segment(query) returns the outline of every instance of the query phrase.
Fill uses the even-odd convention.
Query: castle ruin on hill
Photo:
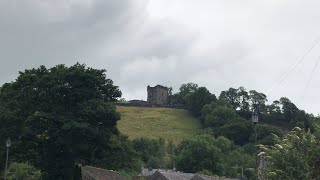
[[[178,104],[172,104],[168,101],[170,101],[169,92],[170,89],[166,87],[161,85],[157,85],[153,87],[150,87],[148,84],[147,89],[147,101],[141,100],[131,100],[126,103],[118,102],[115,104],[118,106],[124,106],[143,107],[158,107],[173,108],[184,109],[188,109],[188,107],[184,105]]]
[[[147,103],[150,104],[167,105],[168,103],[168,95],[169,97],[168,89],[167,87],[159,85],[154,86],[156,87],[150,87],[148,84],[147,88],[147,92],[148,94],[147,99]]]

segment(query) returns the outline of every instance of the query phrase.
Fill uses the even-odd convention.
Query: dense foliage
[[[70,67],[59,65],[49,69],[43,66],[36,69],[32,69],[21,72],[18,78],[13,82],[4,84],[1,89],[0,99],[1,105],[1,115],[0,120],[2,124],[1,128],[2,138],[11,137],[13,142],[12,152],[13,158],[19,161],[29,162],[44,171],[47,179],[68,179],[72,178],[74,163],[83,163],[98,164],[108,166],[113,166],[116,162],[110,162],[109,156],[114,154],[113,148],[114,142],[113,136],[119,134],[115,124],[120,117],[112,103],[122,94],[116,85],[114,86],[112,80],[106,78],[105,70],[99,70],[85,67],[85,65],[77,64]],[[22,148],[25,153],[20,153]],[[3,138],[1,142],[5,142]]]
[[[134,150],[136,151],[141,159],[143,164],[148,167],[159,168],[164,167],[165,165],[164,158],[166,151],[165,143],[164,139],[161,138],[157,140],[155,139],[139,138],[141,139],[136,139],[132,141]]]
[[[23,180],[25,179],[36,180],[40,179],[42,174],[41,174],[40,170],[37,169],[31,165],[27,163],[17,163],[13,162],[9,167],[8,172],[9,170],[8,176],[8,180]]]
[[[237,88],[230,88],[226,91],[222,91],[218,99],[208,91],[201,91],[200,96],[198,90],[206,87],[199,87],[193,83],[181,84],[180,91],[172,95],[172,103],[179,103],[188,106],[193,114],[197,115],[205,128],[209,128],[213,130],[215,136],[224,136],[230,139],[236,144],[241,145],[254,142],[254,128],[251,119],[252,114],[255,113],[259,115],[258,136],[258,142],[266,144],[272,144],[273,142],[270,133],[274,133],[280,136],[291,129],[296,126],[314,131],[314,118],[312,114],[308,114],[304,111],[297,108],[289,99],[284,97],[267,105],[267,96],[260,92],[253,90],[248,91],[243,87]],[[192,97],[198,97],[196,102],[192,101]],[[198,98],[200,97],[207,97],[205,98]]]
[[[117,86],[113,85],[113,81],[107,78],[104,70],[93,69],[80,64],[76,64],[70,67],[59,65],[49,69],[43,66],[21,72],[15,81],[3,85],[0,90],[0,142],[4,142],[8,136],[13,141],[10,153],[10,160],[23,163],[12,163],[10,167],[13,176],[25,177],[30,176],[41,176],[45,179],[72,179],[75,171],[75,164],[87,164],[104,168],[128,172],[135,171],[142,165],[147,167],[160,168],[176,168],[181,171],[233,177],[239,176],[239,167],[243,168],[245,176],[253,178],[254,174],[256,149],[255,142],[254,127],[258,133],[257,138],[263,152],[261,157],[265,158],[266,166],[262,174],[275,179],[287,179],[292,176],[301,179],[311,179],[319,176],[319,133],[315,127],[319,119],[299,109],[287,98],[282,98],[267,105],[267,95],[253,90],[248,91],[244,88],[230,88],[226,91],[222,91],[218,98],[205,87],[200,87],[193,83],[182,84],[178,93],[173,94],[170,88],[170,104],[182,105],[190,110],[194,116],[198,118],[204,129],[191,139],[186,139],[179,144],[175,144],[164,139],[152,139],[144,138],[129,140],[119,132],[116,126],[120,116],[116,111],[114,104],[121,97],[121,93]],[[255,126],[251,120],[252,113],[257,113],[259,117],[259,124]],[[0,153],[1,159],[5,159],[5,147],[0,145]],[[285,136],[292,128],[297,126],[303,129],[296,129]],[[0,161],[0,169],[4,168],[4,162]]]
[[[243,146],[242,150],[228,154],[229,157],[233,157],[237,159],[241,157],[254,155],[257,151],[252,145],[255,141],[254,130],[254,126],[251,120],[252,114],[258,114],[259,122],[256,127],[258,134],[257,138],[259,144],[263,144],[262,148],[266,149],[267,156],[270,160],[266,169],[265,173],[277,179],[286,179],[293,177],[300,179],[311,179],[319,176],[318,172],[314,170],[318,168],[318,159],[319,139],[312,133],[316,131],[315,124],[318,119],[302,110],[298,109],[288,98],[283,97],[267,105],[267,96],[254,90],[246,91],[244,87],[237,88],[230,88],[226,91],[222,91],[218,99],[212,98],[210,102],[205,101],[199,97],[197,105],[201,104],[203,108],[195,108],[189,103],[193,103],[189,100],[196,93],[198,86],[192,83],[181,85],[180,91],[172,96],[173,103],[178,102],[189,106],[190,110],[196,115],[200,114],[199,118],[206,129],[215,137],[223,136],[228,138],[237,145]],[[180,146],[179,167],[183,170],[193,172],[201,171],[210,172],[214,174],[234,176],[225,170],[221,164],[228,162],[228,159],[223,159],[221,152],[212,137],[195,137],[194,139],[183,142]],[[290,132],[283,141],[281,138],[294,127],[300,127],[304,130]],[[250,164],[251,168],[255,166],[252,160],[250,163],[240,163],[240,166],[246,166],[243,164]],[[211,93],[209,92],[204,92],[203,96]],[[227,167],[230,168],[232,165],[228,163]],[[228,152],[227,149],[222,152]],[[277,136],[276,140],[273,136]],[[300,160],[295,161],[296,158]]]
[[[175,94],[170,97],[171,103],[172,104],[182,104],[188,106],[193,114],[196,116],[200,116],[201,114],[201,110],[204,105],[216,100],[217,99],[215,95],[210,93],[208,89],[204,87],[198,87],[198,85],[193,83],[190,83],[186,84],[182,84],[180,88],[180,92],[179,92]]]
[[[229,176],[233,176],[233,177],[237,175],[237,171],[231,167],[240,166],[246,168],[250,168],[254,166],[254,156],[249,154],[245,152],[243,148],[233,145],[231,141],[226,138],[222,136],[215,138],[209,133],[201,133],[197,135],[191,139],[183,141],[176,149],[177,159],[177,168],[186,172],[205,172],[211,175]]]
[[[261,145],[260,148],[260,158],[262,159],[264,166],[260,167],[262,168],[261,177],[268,177],[268,179],[286,179],[290,178],[299,179],[316,179],[320,177],[320,149],[319,132],[313,134],[309,131],[305,132],[302,128],[296,128],[289,132],[284,138],[280,138],[274,134],[276,140],[276,144],[271,146]]]

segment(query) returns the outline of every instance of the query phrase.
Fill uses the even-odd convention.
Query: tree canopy
[[[193,114],[197,117],[201,115],[201,110],[203,106],[217,100],[217,99],[215,95],[210,93],[210,91],[205,87],[198,87],[198,85],[193,83],[189,83],[185,84],[182,84],[180,88],[180,92],[179,92],[175,94],[170,98],[172,102],[170,103],[175,104],[182,104],[188,106]]]
[[[92,69],[78,63],[72,66],[58,65],[52,68],[48,69],[44,66],[37,68],[26,70],[19,73],[19,77],[13,82],[4,84],[1,89],[0,97],[1,109],[1,115],[0,119],[2,123],[1,130],[5,136],[0,137],[11,137],[14,142],[13,148],[14,158],[21,160],[30,161],[38,167],[45,171],[48,179],[70,179],[72,176],[72,170],[75,163],[85,163],[108,164],[108,162],[101,162],[106,159],[104,157],[111,155],[111,136],[119,134],[115,124],[120,117],[112,103],[120,97],[121,93],[117,86],[113,85],[113,81],[107,78],[104,70]],[[24,153],[18,152],[18,149],[25,149]]]
[[[320,156],[319,139],[320,137],[318,132],[313,134],[309,130],[307,132],[300,128],[295,128],[283,138],[274,135],[277,144],[271,146],[263,145],[260,146],[260,158],[262,159],[263,163],[261,175],[263,177],[268,177],[268,179],[287,179],[291,178],[300,179],[317,179],[320,175]]]
[[[197,135],[190,139],[183,141],[177,148],[177,168],[186,172],[192,172],[196,173],[198,172],[207,174],[212,175],[236,176],[237,172],[231,168],[240,164],[244,168],[249,168],[254,166],[254,156],[247,154],[242,148],[233,145],[231,141],[224,137],[220,136],[216,138],[209,134],[205,132]]]
[[[222,91],[218,99],[205,87],[200,87],[194,83],[182,84],[178,92],[172,95],[172,88],[169,89],[169,100],[172,105],[176,104],[189,109],[192,114],[197,117],[203,125],[203,129],[190,139],[186,139],[179,144],[174,144],[161,138],[157,140],[145,138],[130,140],[119,132],[116,126],[120,116],[116,111],[114,104],[121,96],[121,92],[111,79],[107,78],[105,70],[89,68],[82,64],[78,63],[72,66],[58,65],[49,69],[44,66],[38,68],[28,69],[20,73],[16,80],[1,86],[0,91],[0,141],[4,143],[8,136],[13,142],[10,157],[13,163],[11,171],[18,175],[21,169],[25,171],[20,176],[44,175],[45,179],[73,179],[73,173],[80,171],[73,168],[75,164],[88,164],[109,169],[135,171],[141,164],[157,168],[172,168],[177,165],[178,170],[195,173],[199,172],[211,175],[215,174],[224,176],[235,177],[240,174],[234,169],[240,166],[248,170],[255,166],[255,157],[256,149],[253,142],[255,138],[251,117],[253,113],[259,114],[259,122],[256,126],[258,134],[258,144],[265,144],[261,148],[268,164],[262,173],[272,179],[285,179],[291,175],[302,179],[318,177],[319,153],[319,133],[316,128],[320,123],[319,117],[315,117],[298,108],[287,98],[283,97],[268,104],[266,95],[255,90],[247,91],[244,87],[232,88]],[[0,145],[0,156],[5,160],[5,147]],[[297,129],[284,136],[290,129],[297,126],[305,129]],[[253,171],[245,171],[247,177],[253,177]],[[4,166],[4,162],[0,160],[0,168]],[[274,133],[277,139],[271,138]]]

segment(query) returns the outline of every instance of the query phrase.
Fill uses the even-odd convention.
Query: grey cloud
[[[2,1],[0,13],[1,20],[0,21],[1,30],[0,37],[1,41],[0,45],[1,53],[0,58],[2,64],[8,64],[2,70],[2,77],[10,77],[1,79],[2,82],[12,79],[12,74],[24,69],[42,64],[51,66],[58,63],[62,63],[71,64],[77,61],[84,61],[89,64],[94,65],[95,56],[95,52],[105,43],[111,43],[113,37],[120,36],[123,32],[130,28],[136,19],[140,16],[139,11],[142,5],[137,5],[127,1],[122,0],[120,1],[90,1],[90,5],[86,6],[79,3],[72,3],[60,2],[60,4],[55,1],[25,1],[21,4],[16,1]]]
[[[3,0],[0,5],[0,83],[11,81],[17,76],[17,71],[41,65],[51,66],[62,63],[70,65],[78,61],[92,67],[108,69],[108,74],[121,89],[125,98],[130,99],[146,99],[146,86],[160,84],[172,86],[176,91],[181,84],[193,81],[201,86],[205,86],[217,95],[223,90],[232,87],[244,86],[248,88],[268,93],[271,85],[308,49],[319,34],[320,22],[316,21],[320,16],[318,2],[314,0],[306,2],[283,0],[258,1],[248,0],[215,1],[207,0],[200,1],[170,0],[153,1],[141,0],[90,0],[50,1],[33,0],[29,1]],[[319,112],[319,107],[313,100],[320,98],[318,82],[320,78],[315,76],[309,89],[304,91],[305,84],[318,56],[320,47],[316,47],[314,51],[272,92],[269,100],[277,99],[282,96],[287,96],[302,108],[314,113]],[[299,100],[303,92],[307,93],[302,102]]]

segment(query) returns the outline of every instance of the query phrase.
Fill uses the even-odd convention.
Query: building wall
[[[148,94],[147,103],[151,104],[155,104],[164,105],[168,104],[168,88],[160,85],[156,85],[158,86],[152,87],[148,86],[147,89]]]

